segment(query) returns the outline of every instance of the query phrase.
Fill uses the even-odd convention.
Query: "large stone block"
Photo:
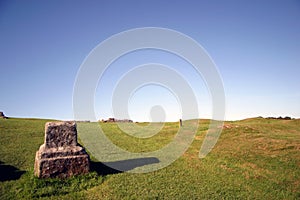
[[[45,148],[62,148],[70,146],[76,146],[77,144],[77,133],[76,126],[75,122],[70,122],[66,121],[68,122],[47,122],[45,126]]]
[[[45,126],[45,140],[43,145],[41,145],[39,149],[36,153],[35,161],[34,170],[35,175],[41,178],[45,178],[56,177],[64,178],[76,175],[88,173],[90,165],[89,161],[89,157],[84,148],[79,145],[77,141],[77,137],[76,122],[48,122]]]

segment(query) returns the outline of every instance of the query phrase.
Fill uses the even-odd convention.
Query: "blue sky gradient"
[[[73,119],[72,101],[73,85],[80,66],[85,58],[94,47],[112,35],[129,29],[143,27],[162,27],[177,30],[191,37],[204,47],[216,64],[223,80],[226,97],[226,119],[232,120],[258,116],[290,116],[300,119],[300,2],[295,0],[279,1],[222,1],[218,0],[206,1],[157,1],[103,1],[27,1],[1,0],[0,5],[0,109],[8,116],[21,117],[33,117],[63,119]],[[152,52],[144,52],[123,60],[119,65],[126,63],[140,64],[154,60],[165,62],[185,74],[193,86],[199,102],[200,117],[209,117],[211,109],[208,94],[203,83],[199,86],[195,81],[197,77],[190,71],[185,71],[185,64],[173,58]],[[95,107],[97,116],[102,119],[112,115],[108,98],[99,85],[95,95],[96,102]],[[159,92],[156,87],[147,87],[132,100],[139,106],[143,98],[151,98],[145,94]],[[134,106],[129,105],[130,112],[134,113],[134,120],[146,121],[145,113],[139,113]],[[113,87],[114,71],[110,71],[103,80]],[[172,121],[177,118],[177,113],[175,117],[169,116],[168,120]]]

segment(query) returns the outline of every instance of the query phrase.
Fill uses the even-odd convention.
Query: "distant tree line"
[[[285,120],[291,120],[295,119],[288,116],[284,117],[278,116],[280,117],[275,118],[277,117],[268,117],[265,119],[272,119]]]

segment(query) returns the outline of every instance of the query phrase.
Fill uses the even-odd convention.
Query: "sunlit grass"
[[[30,199],[35,198],[56,199],[300,199],[300,120],[280,120],[255,118],[246,120],[231,122],[226,122],[221,136],[215,147],[208,156],[200,160],[198,156],[201,145],[208,127],[209,120],[200,120],[200,125],[193,142],[189,149],[177,160],[169,166],[160,170],[145,174],[115,173],[102,174],[97,171],[93,171],[88,175],[73,177],[65,180],[55,179],[42,180],[33,176],[33,169],[35,153],[44,140],[44,125],[47,120],[38,120],[16,119],[0,120],[0,160],[3,164],[12,166],[25,173],[15,180],[8,180],[0,182],[0,199]],[[144,139],[131,136],[124,133],[113,123],[100,124],[108,138],[117,145],[132,152],[142,152],[156,150],[169,143],[177,132],[179,123],[166,123],[160,132],[153,137]],[[83,125],[92,127],[95,123],[84,123]],[[147,124],[140,124],[147,127]]]

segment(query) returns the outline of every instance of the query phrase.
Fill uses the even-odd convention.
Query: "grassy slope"
[[[218,143],[210,154],[206,158],[199,160],[198,155],[208,124],[207,120],[201,121],[199,130],[192,145],[184,155],[168,167],[157,171],[145,174],[137,174],[123,173],[100,175],[94,171],[88,175],[75,177],[65,180],[52,179],[48,180],[39,180],[33,176],[33,167],[35,153],[43,142],[45,120],[14,119],[0,120],[0,155],[1,167],[9,165],[25,172],[19,179],[7,181],[0,181],[0,199],[22,198],[27,199],[34,198],[57,199],[169,199],[243,199],[247,198],[254,199],[300,199],[300,120],[276,120],[255,118],[233,122],[227,122]],[[170,141],[177,129],[177,123],[168,123],[161,133],[150,139],[134,139],[122,133],[115,124],[104,124],[103,129],[111,132],[109,136],[112,141],[123,148],[136,152],[144,150],[151,151],[159,148]],[[0,177],[4,174],[0,170]]]

